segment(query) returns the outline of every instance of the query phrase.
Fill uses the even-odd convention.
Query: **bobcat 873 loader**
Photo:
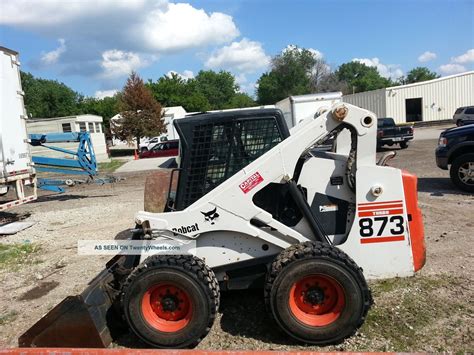
[[[276,323],[290,336],[302,342],[322,345],[336,343],[352,335],[363,323],[373,300],[365,279],[410,276],[424,265],[425,253],[423,223],[417,200],[417,178],[407,172],[385,165],[386,156],[376,163],[377,119],[373,113],[349,104],[338,103],[325,108],[288,130],[282,112],[277,109],[260,109],[198,114],[174,121],[180,140],[179,168],[174,170],[164,184],[169,187],[160,213],[143,211],[136,214],[135,240],[194,241],[193,253],[185,255],[116,255],[81,295],[68,297],[19,338],[19,346],[76,347],[107,347],[117,334],[117,326],[124,325],[150,346],[162,348],[192,347],[199,343],[211,329],[218,310],[220,290],[242,289],[261,286],[268,309]],[[329,140],[333,142],[331,151],[317,148]]]

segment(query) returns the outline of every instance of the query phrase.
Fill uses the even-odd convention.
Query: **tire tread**
[[[295,244],[281,252],[273,262],[268,273],[264,288],[264,297],[267,310],[272,316],[272,318],[276,321],[271,310],[271,292],[273,284],[280,273],[285,267],[295,261],[315,257],[329,259],[342,265],[352,272],[361,288],[363,299],[363,308],[362,315],[352,333],[348,334],[338,341],[341,341],[355,334],[357,330],[364,322],[368,312],[373,302],[372,295],[364,277],[362,268],[357,265],[346,253],[336,247],[318,242],[314,241],[309,241],[301,243]],[[324,342],[319,345],[325,345]],[[330,340],[327,344],[331,344]]]
[[[203,260],[195,256],[189,255],[170,256],[166,255],[154,255],[149,257],[132,271],[122,286],[120,301],[123,311],[122,315],[126,313],[124,299],[134,281],[150,268],[170,267],[176,269],[181,269],[193,277],[204,286],[207,295],[211,301],[210,316],[207,327],[201,335],[185,346],[187,347],[194,347],[208,334],[211,329],[216,317],[220,302],[220,293],[219,284],[213,271],[207,266]]]

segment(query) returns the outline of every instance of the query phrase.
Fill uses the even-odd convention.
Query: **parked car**
[[[397,126],[393,118],[379,118],[378,121],[377,144],[377,148],[387,145],[391,146],[395,144],[399,144],[402,149],[408,148],[408,142],[413,139],[414,130],[413,126]]]
[[[474,106],[467,106],[465,107],[461,107],[457,108],[453,116],[453,120],[456,125],[457,126],[461,126],[469,124],[474,124]]]
[[[144,152],[148,150],[150,150],[157,144],[161,142],[167,141],[167,138],[164,136],[156,136],[158,137],[154,137],[147,139],[148,138],[144,138],[140,144],[139,148],[140,152]]]
[[[474,124],[467,126],[455,128],[446,130],[440,134],[438,145],[435,153],[437,166],[442,169],[447,170],[450,165],[450,176],[453,183],[463,190],[470,192],[474,192]]]
[[[178,156],[179,154],[179,140],[169,140],[171,141],[162,142],[158,143],[149,150],[143,151],[142,150],[141,157],[142,158],[169,157]]]

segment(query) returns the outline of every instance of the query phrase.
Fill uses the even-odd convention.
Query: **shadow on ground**
[[[66,194],[51,194],[53,195],[48,195],[38,196],[37,200],[30,203],[48,202],[55,201],[79,200],[81,199],[98,198],[111,197],[116,195],[109,194],[103,195],[88,195]]]
[[[290,337],[285,335],[267,311],[264,302],[263,289],[251,289],[249,290],[241,290],[221,293],[221,303],[220,312],[222,316],[220,320],[220,324],[221,328],[224,332],[234,336],[256,339],[265,343],[285,345],[294,345],[296,344]]]
[[[430,193],[433,196],[442,196],[446,194],[467,195],[465,196],[473,195],[469,193],[459,189],[453,184],[449,178],[433,177],[422,177],[418,179],[418,191]]]
[[[19,221],[24,220],[31,216],[30,212],[23,213],[5,212],[0,212],[0,225]]]
[[[219,311],[221,315],[220,320],[220,326],[223,332],[236,336],[255,339],[267,343],[285,345],[293,345],[297,344],[290,338],[284,334],[266,311],[263,298],[263,289],[246,290],[226,292],[221,292],[221,303]],[[141,341],[136,335],[130,332],[124,332],[115,340],[115,344],[130,348],[147,348],[149,346]]]

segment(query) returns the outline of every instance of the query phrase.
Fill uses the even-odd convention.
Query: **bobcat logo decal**
[[[218,218],[219,216],[219,214],[217,212],[217,208],[216,206],[213,210],[206,212],[200,212],[204,215],[205,221],[211,222],[211,225],[213,225],[215,224],[214,219]]]

